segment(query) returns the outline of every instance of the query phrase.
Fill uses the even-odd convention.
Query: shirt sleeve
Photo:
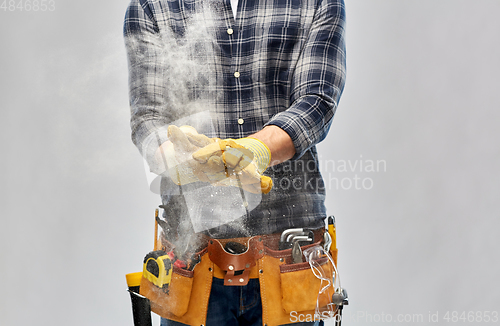
[[[163,55],[165,46],[154,18],[147,1],[139,0],[132,0],[126,12],[123,31],[128,60],[129,72],[129,94],[131,114],[131,120],[132,140],[148,163],[151,170],[155,172],[154,159],[154,154],[159,145],[167,140],[165,128],[169,121],[169,113],[167,109],[167,100],[165,92],[165,82],[163,77],[166,72],[166,63]]]
[[[297,64],[291,84],[290,108],[274,116],[266,125],[276,125],[288,133],[294,144],[296,153],[292,160],[300,157],[310,148],[325,138],[328,132],[345,84],[346,69],[345,40],[345,8],[343,0],[322,0],[316,12],[313,23],[306,42]]]

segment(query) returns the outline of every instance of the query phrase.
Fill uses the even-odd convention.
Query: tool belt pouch
[[[172,314],[179,317],[183,316],[187,312],[193,285],[193,278],[194,272],[182,269],[174,266],[172,272],[170,283],[165,286],[160,287],[158,284],[154,284],[148,279],[144,273],[140,285],[140,294],[148,298],[151,304],[151,310],[155,313],[161,316],[168,316]]]
[[[282,299],[283,308],[288,315],[292,312],[314,311],[317,307],[323,307],[327,305],[331,302],[331,297],[334,292],[332,286],[326,291],[320,291],[329,283],[320,279],[316,276],[308,262],[293,264],[286,264],[280,265],[280,272]],[[328,275],[332,275],[333,267],[327,258],[322,258],[315,263],[322,268],[324,273]]]
[[[250,270],[252,267],[256,266],[257,260],[261,258],[264,254],[264,246],[262,237],[258,236],[255,236],[250,238],[246,244],[246,251],[240,254],[234,254],[227,252],[221,242],[216,239],[209,240],[207,248],[210,260],[225,272],[224,285],[229,286],[240,286],[247,285],[249,280]]]

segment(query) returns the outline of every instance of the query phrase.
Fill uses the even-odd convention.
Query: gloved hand
[[[268,193],[272,188],[272,179],[261,174],[267,169],[270,162],[271,154],[269,149],[262,141],[252,138],[242,138],[238,139],[226,139],[210,144],[192,154],[193,159],[201,164],[212,165],[216,162],[218,164],[223,163],[227,179],[221,180],[220,184],[231,185],[236,185],[252,193]]]
[[[209,182],[214,185],[227,186],[238,186],[252,193],[268,193],[272,187],[272,179],[261,175],[270,163],[270,152],[266,145],[259,140],[251,138],[231,139],[222,140],[214,138],[209,138],[198,133],[193,127],[187,126],[177,127],[172,125],[168,127],[169,142],[161,146],[156,158],[166,160],[170,178],[179,185],[200,181]]]
[[[193,161],[192,154],[199,149],[209,144],[214,143],[217,139],[212,139],[198,133],[195,128],[188,126],[181,126],[180,128],[174,125],[170,125],[167,130],[168,141],[162,144],[156,152],[156,161],[164,168],[160,170],[167,170],[169,176],[176,184],[181,185],[199,181],[203,181],[210,182],[210,180],[202,174],[195,172],[202,170],[197,166],[199,162]],[[219,176],[214,176],[214,183],[218,177],[219,180],[226,176],[222,174]]]

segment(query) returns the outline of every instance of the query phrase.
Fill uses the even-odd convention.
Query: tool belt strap
[[[291,259],[291,249],[285,250],[279,250],[279,244],[281,233],[276,234],[262,235],[244,238],[218,239],[211,238],[201,234],[198,235],[201,243],[204,243],[199,250],[197,254],[200,256],[207,252],[211,261],[215,264],[214,269],[214,277],[224,280],[224,285],[231,286],[240,286],[248,284],[248,280],[259,276],[257,260],[266,255],[276,258],[282,258],[289,262]],[[231,254],[224,250],[224,245],[229,242],[237,242],[243,244],[248,248],[247,251],[241,254]],[[316,243],[323,240],[324,227],[313,231]],[[173,245],[162,236],[160,241],[167,252],[173,249]]]

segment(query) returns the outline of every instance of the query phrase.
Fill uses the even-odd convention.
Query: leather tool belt
[[[314,276],[307,262],[297,263],[292,262],[292,249],[279,250],[280,233],[246,238],[224,239],[214,239],[203,236],[199,239],[202,244],[193,255],[199,257],[199,262],[192,271],[174,266],[170,285],[167,293],[143,277],[141,281],[140,293],[151,300],[151,310],[162,317],[189,325],[205,325],[209,298],[213,277],[223,278],[225,286],[245,286],[250,278],[259,278],[261,292],[263,325],[269,326],[287,324],[295,322],[291,317],[293,311],[314,315],[314,311],[318,297],[318,290],[322,283]],[[229,253],[224,249],[228,242],[235,242],[246,246],[246,251],[239,254]],[[166,252],[173,250],[173,245],[161,236],[158,240],[158,248]],[[304,249],[319,244],[323,241],[324,229],[314,230],[315,243],[303,247]],[[336,264],[336,247],[332,255]],[[332,268],[326,264],[324,268]]]

